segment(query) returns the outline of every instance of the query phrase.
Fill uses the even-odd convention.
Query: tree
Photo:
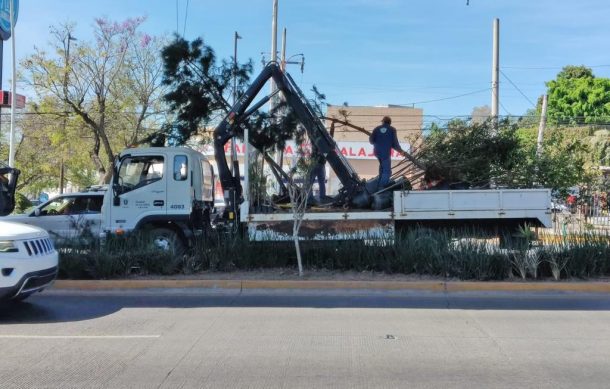
[[[288,190],[291,203],[291,207],[293,214],[293,233],[292,235],[296,253],[299,276],[303,276],[303,272],[302,257],[300,245],[300,229],[304,219],[312,189],[312,182],[310,176],[315,163],[312,159],[300,158],[299,163],[289,172],[290,182],[288,186]],[[301,177],[302,186],[295,183],[297,175]]]
[[[548,115],[550,123],[565,124],[607,124],[610,120],[610,78],[596,78],[593,74],[592,70],[583,66],[565,66],[555,80],[547,82],[548,106]]]
[[[530,128],[537,127],[540,122],[540,113],[537,108],[529,108],[525,114],[519,117],[517,121],[517,125],[521,128]],[[539,105],[537,106],[541,106],[541,99]]]
[[[501,122],[497,131],[492,128],[490,120],[480,124],[467,124],[460,120],[453,120],[444,129],[433,125],[424,140],[421,148],[415,156],[425,166],[425,175],[432,180],[443,180],[454,187],[486,187],[492,182],[501,187],[518,188],[546,187],[562,193],[566,193],[568,188],[582,183],[590,177],[589,148],[585,134],[566,133],[563,129],[548,129],[543,140],[543,154],[537,156],[537,128],[519,128],[505,120]]]
[[[474,107],[472,112],[471,115],[471,119],[473,123],[477,123],[477,124],[481,123],[485,121],[491,117],[491,110],[489,106],[487,105],[486,105],[478,107]]]
[[[588,78],[595,78],[591,69],[583,65],[579,66],[569,65],[563,68],[558,74],[557,77],[559,79],[567,79]]]
[[[52,54],[38,48],[22,62],[25,80],[34,90],[40,100],[55,100],[55,109],[59,108],[66,116],[75,115],[80,121],[80,135],[89,139],[88,146],[90,159],[101,176],[101,182],[108,182],[112,173],[111,166],[116,150],[138,141],[144,134],[156,130],[144,127],[146,122],[157,115],[153,108],[158,106],[162,91],[160,87],[160,62],[156,54],[161,42],[137,31],[144,18],[128,19],[121,23],[112,22],[104,18],[95,19],[93,42],[73,41],[74,24],[65,24],[51,28]]]
[[[513,171],[514,185],[518,187],[527,187],[540,186],[548,188],[563,194],[567,193],[568,188],[580,184],[586,180],[588,176],[586,160],[589,150],[584,136],[577,136],[573,133],[567,133],[562,129],[550,129],[546,131],[543,143],[543,153],[537,157],[537,129],[533,128],[519,129],[517,133],[521,150],[519,163]],[[569,131],[578,131],[574,129]]]
[[[497,130],[494,129],[490,120],[480,123],[467,123],[460,119],[454,119],[448,123],[446,128],[432,126],[415,156],[425,168],[426,179],[435,180],[441,179],[449,185],[463,187],[488,187],[492,179],[499,185],[504,184],[508,185],[511,180],[511,173],[519,159],[519,144],[515,134],[516,128],[504,119]]]
[[[25,113],[19,119],[19,133],[15,158],[22,173],[19,180],[18,189],[31,195],[35,195],[46,189],[58,186],[62,160],[71,168],[65,170],[65,180],[78,187],[86,187],[95,183],[97,178],[88,153],[90,139],[82,134],[82,121],[75,117],[66,117],[54,99],[46,99],[34,104],[29,104]]]
[[[234,67],[233,63],[225,60],[218,63],[213,48],[204,44],[203,38],[198,38],[190,42],[181,37],[176,35],[172,41],[162,49],[163,69],[163,84],[169,88],[164,98],[175,118],[172,124],[165,127],[162,136],[175,144],[183,144],[194,135],[199,135],[205,138],[206,132],[199,133],[199,130],[204,128],[214,121],[218,121],[230,108],[229,100],[232,89],[233,78],[235,76],[238,90],[242,91],[248,83],[252,68],[252,61]]]

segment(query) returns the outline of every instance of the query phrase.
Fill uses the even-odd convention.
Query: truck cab
[[[166,247],[173,245],[172,250],[179,252],[188,242],[194,231],[204,228],[210,219],[210,214],[214,204],[214,171],[207,158],[200,153],[187,147],[150,147],[125,149],[115,160],[111,185],[105,196],[102,212],[103,216],[103,229],[105,233],[121,234],[140,229],[152,230],[156,244]]]

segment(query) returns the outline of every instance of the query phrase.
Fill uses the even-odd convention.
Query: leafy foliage
[[[565,196],[568,188],[579,184],[587,179],[586,159],[590,149],[580,136],[572,136],[561,129],[548,129],[543,140],[543,152],[537,156],[537,128],[519,129],[517,133],[520,145],[520,159],[513,173],[513,186],[526,187],[540,186],[550,188]]]
[[[144,18],[128,19],[120,23],[101,18],[95,20],[92,41],[74,39],[75,24],[64,24],[50,29],[51,43],[51,52],[38,49],[22,61],[22,78],[36,93],[38,101],[29,108],[40,115],[50,115],[40,126],[45,127],[56,154],[48,155],[47,160],[59,166],[61,160],[65,159],[73,179],[84,170],[87,177],[92,173],[101,173],[103,182],[109,180],[115,150],[137,143],[152,132],[164,120],[160,103],[161,88],[160,81],[160,60],[157,54],[161,41],[137,31]],[[24,134],[24,141],[28,142],[36,136]]]
[[[239,95],[246,85],[252,72],[252,62],[235,66],[231,63],[225,60],[218,63],[213,48],[204,44],[202,37],[189,42],[176,34],[173,41],[164,47],[162,51],[163,67],[163,82],[170,90],[164,97],[175,117],[174,123],[165,127],[163,135],[174,144],[184,144],[189,138],[198,133],[201,126],[205,126],[218,117],[228,111],[233,80],[235,76]]]
[[[610,78],[596,78],[590,68],[582,66],[565,66],[555,80],[547,82],[548,94],[548,117],[551,122],[562,124],[582,124],[607,123],[610,119]]]
[[[17,192],[15,195],[15,208],[14,213],[18,214],[24,212],[33,205],[31,202],[27,197],[22,194]]]
[[[537,155],[537,128],[517,128],[517,123],[511,123],[506,120],[500,123],[497,130],[494,130],[490,121],[479,123],[469,123],[459,120],[454,120],[448,124],[447,129],[432,125],[416,157],[426,166],[425,176],[431,180],[443,180],[451,188],[476,187],[487,187],[492,180],[496,185],[511,188],[529,188],[539,186],[550,188],[561,193],[566,193],[568,188],[590,179],[590,173],[587,167],[590,148],[587,143],[585,134],[581,133],[577,136],[572,136],[574,129],[567,133],[562,129],[548,129],[543,140],[543,153]]]
[[[490,120],[479,123],[470,123],[460,120],[454,120],[449,123],[445,129],[434,125],[429,129],[429,133],[424,140],[417,157],[426,168],[426,178],[432,180],[443,180],[452,187],[488,187],[492,178],[499,184],[509,184],[512,180],[512,171],[519,161],[520,154],[518,138],[516,136],[516,127],[506,121],[502,122],[495,131]]]

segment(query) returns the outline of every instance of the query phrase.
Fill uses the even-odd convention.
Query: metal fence
[[[557,232],[568,232],[588,230],[603,230],[610,229],[610,210],[608,193],[601,192],[601,193],[582,194],[574,203],[570,204],[566,201],[560,203],[554,202],[553,210],[554,214],[553,218],[554,230]]]

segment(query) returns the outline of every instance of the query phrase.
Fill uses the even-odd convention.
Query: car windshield
[[[148,185],[159,180],[163,177],[164,163],[164,158],[161,156],[132,156],[123,159],[121,162],[119,173],[116,184],[119,186],[121,194],[143,186]]]

